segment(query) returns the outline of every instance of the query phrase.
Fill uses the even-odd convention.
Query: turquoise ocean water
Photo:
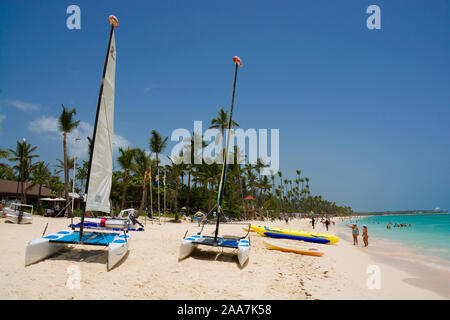
[[[419,249],[422,254],[440,257],[450,262],[450,214],[419,214],[417,215],[397,215],[375,216],[360,218],[347,221],[343,224],[348,224],[351,222],[357,223],[361,235],[362,232],[362,225],[366,224],[368,228],[369,238],[371,237],[386,239],[398,242],[409,247],[413,247]],[[395,223],[399,224],[406,223],[409,227],[393,227]],[[386,229],[388,222],[392,222],[391,229]]]

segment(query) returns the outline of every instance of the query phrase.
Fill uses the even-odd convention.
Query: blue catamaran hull
[[[194,249],[197,245],[201,245],[230,248],[238,250],[238,261],[242,267],[248,259],[250,251],[250,241],[247,239],[238,239],[222,237],[217,237],[216,241],[215,238],[210,236],[193,235],[181,240],[181,243],[179,251],[179,260],[183,259],[190,255]]]
[[[79,232],[74,230],[64,230],[53,234],[48,235],[42,238],[35,239],[29,242],[26,249],[25,264],[26,266],[44,259],[58,252],[71,244],[91,245],[108,247],[108,270],[113,268],[126,254],[129,248],[130,234],[118,233],[84,232],[80,242],[79,239]]]

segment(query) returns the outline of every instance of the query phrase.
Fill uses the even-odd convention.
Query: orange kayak
[[[286,252],[292,252],[300,254],[315,256],[321,256],[325,253],[315,248],[312,248],[304,247],[291,243],[287,243],[279,241],[274,240],[264,239],[263,242],[268,248],[274,250],[278,250]]]

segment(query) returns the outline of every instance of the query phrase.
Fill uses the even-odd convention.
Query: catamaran
[[[78,226],[74,226],[69,230],[65,230],[36,239],[29,242],[26,249],[25,266],[46,258],[69,245],[86,245],[108,247],[108,270],[114,267],[128,253],[130,242],[130,236],[128,232],[128,224],[122,221],[123,227],[120,232],[102,232],[96,231],[84,232],[85,222],[89,223],[85,216],[85,211],[94,211],[110,213],[110,195],[112,180],[114,105],[115,73],[116,65],[116,49],[114,29],[118,27],[118,19],[111,14],[108,19],[111,26],[109,39],[104,66],[97,107],[96,117],[92,141],[92,151],[90,155],[86,188],[86,203],[82,211],[81,222]],[[109,231],[105,224],[108,219],[104,219],[104,226],[103,231]]]
[[[233,86],[229,117],[226,144],[222,170],[219,187],[217,203],[217,219],[215,232],[214,236],[207,236],[201,235],[201,231],[197,234],[195,234],[181,240],[179,251],[179,260],[189,256],[197,245],[202,245],[226,248],[237,249],[238,260],[241,266],[242,267],[249,258],[250,248],[250,240],[246,238],[249,236],[239,237],[226,236],[220,237],[218,236],[221,213],[223,213],[222,206],[222,201],[226,179],[228,151],[231,127],[236,82],[238,67],[243,65],[239,57],[235,56],[233,60],[235,67]]]
[[[25,204],[17,203],[11,203],[9,207],[7,207],[3,208],[4,218],[6,218],[5,222],[8,222],[18,224],[32,224],[33,207],[34,206]],[[28,208],[30,212],[27,212],[23,209]]]

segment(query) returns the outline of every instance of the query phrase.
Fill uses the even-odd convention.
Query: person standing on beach
[[[366,248],[368,245],[368,230],[366,225],[363,225],[363,233],[362,235],[365,246]]]
[[[285,218],[286,223],[287,225],[289,221],[289,217],[286,213]]]
[[[356,224],[354,224],[351,226],[347,225],[352,229],[352,234],[354,242],[354,245],[358,245],[358,241],[359,229],[358,229]]]
[[[311,223],[312,225],[313,230],[315,227],[315,221],[314,217],[312,217]]]
[[[329,218],[326,218],[325,224],[326,228],[327,232],[330,224]]]

